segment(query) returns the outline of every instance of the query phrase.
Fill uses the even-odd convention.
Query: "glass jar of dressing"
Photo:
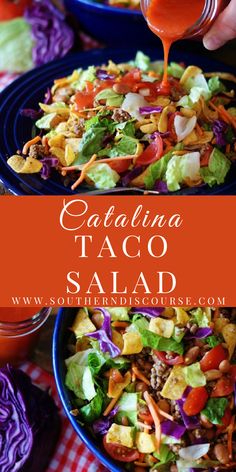
[[[8,363],[14,365],[18,365],[25,360],[29,356],[36,344],[40,329],[45,322],[51,312],[51,308],[42,308],[39,312],[37,308],[22,307],[24,308],[6,308],[0,307],[0,367]]]
[[[229,0],[178,0],[176,3],[176,0],[141,0],[141,6],[142,12],[151,30],[160,37],[164,35],[166,37],[173,38],[172,42],[178,39],[189,38],[203,36],[207,31],[220,12],[229,2]]]

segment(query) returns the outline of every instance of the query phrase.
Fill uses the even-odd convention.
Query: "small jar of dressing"
[[[225,0],[178,0],[176,3],[176,0],[141,0],[141,5],[142,11],[150,29],[158,36],[162,39],[168,39],[171,43],[179,39],[199,37],[203,36],[207,31],[218,15],[229,2]]]

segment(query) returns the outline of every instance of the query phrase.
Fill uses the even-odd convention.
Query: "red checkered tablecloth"
[[[56,389],[54,377],[31,362],[27,362],[20,368],[31,377],[33,383],[44,389],[50,387],[52,396],[59,407],[62,423],[62,433],[53,458],[52,459],[46,472],[108,472],[88,449],[84,445],[70,424],[62,408]]]

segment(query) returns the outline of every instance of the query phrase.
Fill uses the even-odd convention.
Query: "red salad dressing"
[[[31,319],[39,310],[36,308],[27,307],[27,308],[6,308],[0,307],[0,366],[9,363],[17,365],[27,358],[35,345],[40,330],[36,330],[32,332],[33,327],[29,322],[29,328],[23,334],[18,327],[19,323]],[[13,328],[9,327],[9,323],[17,323]]]
[[[167,76],[168,57],[171,44],[184,36],[187,30],[200,18],[205,6],[205,0],[151,0],[146,12],[146,17],[149,28],[162,40],[164,51],[164,73],[163,80],[161,85],[162,93],[168,93],[170,87],[168,83]]]

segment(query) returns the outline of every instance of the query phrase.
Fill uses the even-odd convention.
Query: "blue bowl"
[[[88,34],[109,46],[125,47],[129,46],[142,47],[155,43],[157,45],[158,41],[154,34],[150,31],[140,10],[131,10],[127,8],[120,8],[107,5],[105,3],[87,0],[65,0],[65,7],[79,22],[82,27]]]
[[[122,466],[111,459],[102,448],[90,433],[76,421],[75,417],[70,414],[70,411],[74,408],[72,399],[73,397],[71,392],[66,388],[65,383],[66,368],[64,360],[68,356],[67,347],[68,339],[70,335],[69,327],[72,325],[77,309],[71,308],[61,308],[56,318],[53,340],[53,351],[52,353],[54,374],[59,395],[66,414],[74,429],[84,443],[105,467],[111,472],[123,472]]]

